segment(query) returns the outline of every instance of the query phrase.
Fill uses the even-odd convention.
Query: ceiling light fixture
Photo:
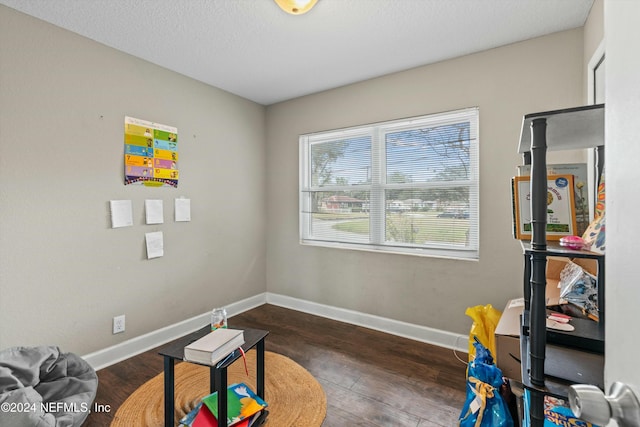
[[[318,0],[275,0],[279,7],[286,12],[293,15],[299,15],[303,14],[307,12],[313,8],[317,1]]]

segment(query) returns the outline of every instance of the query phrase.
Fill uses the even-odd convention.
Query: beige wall
[[[0,5],[0,349],[15,345],[54,344],[82,355],[202,313],[212,308],[261,293],[265,291],[265,111],[264,107],[109,48]],[[180,180],[178,189],[157,189],[123,185],[123,131],[125,115],[175,126],[179,129]],[[134,227],[111,230],[107,202],[112,199],[132,199],[134,208]],[[143,203],[146,198],[163,199],[165,224],[154,226],[143,225]],[[144,232],[164,231],[165,257],[153,260],[145,260]],[[192,198],[192,222],[173,222],[173,199],[180,196]],[[112,316],[127,315],[127,332],[111,335]]]
[[[522,295],[522,256],[519,243],[511,236],[511,207],[509,182],[521,160],[516,151],[523,114],[533,112],[580,105],[583,98],[583,32],[579,28],[379,78],[270,106],[267,111],[267,291],[462,334],[468,333],[470,321],[464,314],[466,307],[490,303],[502,310],[507,299]],[[480,112],[480,261],[474,262],[301,246],[298,237],[298,134],[456,109],[478,105]]]
[[[271,106],[265,108],[0,6],[0,333],[0,347],[52,343],[83,355],[203,313],[211,308],[267,291],[454,332],[467,334],[470,321],[463,313],[467,306],[490,303],[501,309],[507,299],[521,294],[522,260],[519,244],[511,238],[509,180],[521,158],[515,152],[523,113],[580,105],[583,96],[584,42],[581,28],[383,77]],[[300,246],[298,242],[298,134],[448,110],[470,106],[480,106],[481,216],[480,262],[460,261]],[[125,187],[122,182],[123,118],[127,115],[179,127],[181,180],[178,190]],[[132,199],[135,227],[114,230],[109,228],[108,200]],[[158,230],[165,232],[165,257],[145,261],[144,232]],[[164,199],[165,225],[143,225],[143,203],[146,198]],[[173,223],[173,198],[180,196],[192,198],[192,223]],[[111,336],[111,317],[127,314],[127,333]]]

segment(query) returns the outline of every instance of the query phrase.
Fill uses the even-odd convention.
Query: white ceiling
[[[295,16],[282,12],[272,0],[0,0],[0,3],[161,66],[265,105],[403,70],[583,25],[594,0],[319,0],[315,8],[305,15]]]

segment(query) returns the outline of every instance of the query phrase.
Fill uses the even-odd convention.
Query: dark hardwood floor
[[[370,426],[392,427],[401,426],[421,427],[457,425],[457,420],[465,398],[465,365],[454,356],[453,351],[356,326],[271,305],[264,305],[233,317],[229,321],[230,327],[252,327],[271,331],[266,340],[266,349],[287,356],[303,366],[316,377],[323,387],[327,397],[327,414],[323,427]],[[119,406],[136,388],[163,371],[163,359],[154,349],[98,371],[99,385],[95,403],[111,406],[111,412],[91,413],[84,426],[108,426]],[[458,354],[465,361],[467,354]]]

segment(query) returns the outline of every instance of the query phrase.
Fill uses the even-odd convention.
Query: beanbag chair
[[[82,358],[72,353],[62,353],[57,346],[40,346],[38,347],[17,347],[0,351],[0,426],[7,427],[79,427],[89,415],[97,390],[98,379],[95,370]]]

